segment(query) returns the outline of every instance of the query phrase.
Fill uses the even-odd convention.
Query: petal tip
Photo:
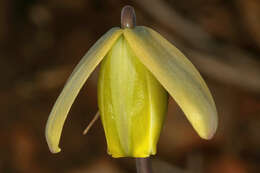
[[[208,140],[212,139],[215,134],[215,130],[214,132],[211,132],[207,134],[202,134],[204,135],[200,134],[200,136],[201,138],[207,140]]]
[[[50,152],[54,154],[59,153],[61,150],[58,146],[51,144],[47,142],[49,147]]]
[[[202,132],[198,132],[200,137],[206,140],[209,140],[213,138],[216,132],[217,128],[217,123],[218,125],[217,121],[215,122],[214,123],[210,128],[209,126],[209,129]]]
[[[51,134],[47,131],[49,130],[46,130],[46,135],[45,133],[47,143],[49,148],[50,152],[54,154],[57,153],[59,153],[61,150],[58,145],[59,143],[59,139],[57,143],[57,137],[55,137],[55,134]]]
[[[60,152],[62,150],[58,147],[54,149],[50,149],[51,153],[55,154]]]

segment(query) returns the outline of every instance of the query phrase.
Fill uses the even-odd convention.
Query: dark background
[[[260,21],[260,0],[141,0],[137,1],[97,0],[0,0],[0,7],[0,108],[0,173],[25,173],[64,172],[68,173],[99,172],[114,173],[135,172],[134,159],[114,159],[107,155],[104,133],[100,121],[96,123],[86,136],[81,135],[83,130],[97,111],[96,89],[98,70],[93,73],[81,91],[72,108],[64,127],[61,142],[62,153],[54,155],[49,152],[45,139],[44,132],[46,121],[53,105],[71,71],[91,45],[109,29],[115,26],[120,26],[120,10],[124,5],[129,4],[135,7],[137,16],[137,24],[152,27],[173,43],[186,54],[203,75],[215,99],[219,115],[219,128],[214,138],[208,142],[199,138],[174,101],[170,98],[168,114],[158,146],[158,152],[156,156],[152,157],[154,172],[197,173],[236,173],[259,172],[260,166]]]

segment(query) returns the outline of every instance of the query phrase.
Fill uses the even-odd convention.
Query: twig
[[[83,135],[86,135],[89,130],[92,126],[97,120],[98,119],[100,114],[99,115],[99,110],[95,115],[94,117],[88,125],[83,132]]]

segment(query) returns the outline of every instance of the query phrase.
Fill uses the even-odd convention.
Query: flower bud
[[[115,157],[147,157],[156,154],[156,147],[167,109],[168,95],[166,91],[148,69],[141,63],[132,50],[123,35],[116,41],[116,42],[103,60],[100,67],[98,86],[98,102],[101,118],[107,141],[108,153]]]

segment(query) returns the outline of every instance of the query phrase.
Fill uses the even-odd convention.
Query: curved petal
[[[199,73],[189,60],[174,46],[155,31],[149,28],[140,26],[133,29],[124,29],[124,35],[135,53],[140,60],[153,74],[175,100],[181,108],[194,128],[202,138],[209,139],[213,136],[216,130],[218,122],[216,107],[210,92],[207,86]]]
[[[53,107],[47,122],[45,133],[48,145],[52,153],[56,153],[60,152],[59,143],[63,126],[66,119],[68,113],[73,103],[81,88],[89,76],[96,67],[101,61],[113,45],[118,38],[122,34],[122,30],[118,28],[112,28],[105,34],[93,45],[75,68],[66,83],[62,91]]]

